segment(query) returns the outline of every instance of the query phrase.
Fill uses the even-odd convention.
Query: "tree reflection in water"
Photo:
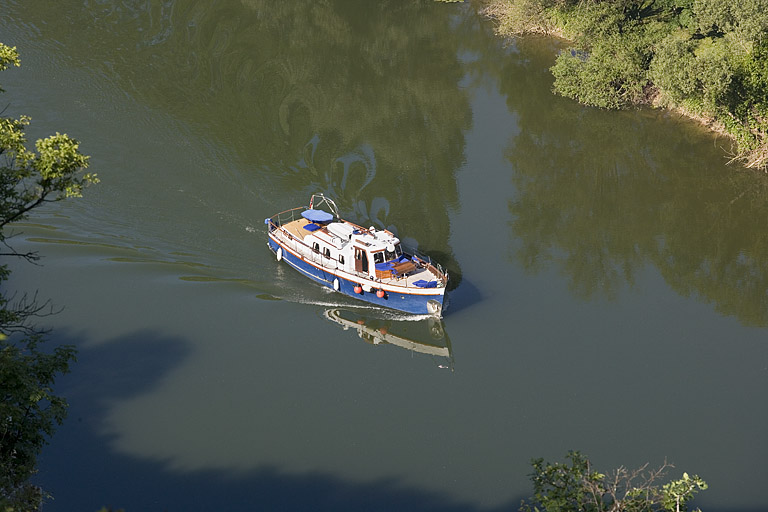
[[[62,42],[74,63],[104,72],[129,94],[188,123],[217,144],[235,151],[259,188],[253,193],[268,205],[267,211],[302,200],[310,193],[322,192],[334,198],[344,214],[360,222],[398,230],[418,241],[424,251],[436,250],[450,254],[448,212],[459,204],[454,172],[464,163],[465,132],[472,125],[468,92],[458,85],[466,71],[458,56],[463,38],[454,9],[436,9],[432,2],[381,2],[359,5],[341,0],[321,2],[306,0],[276,3],[263,0],[223,1],[180,0],[128,3],[117,0],[48,2],[32,0],[14,7],[23,19],[35,19],[37,11],[64,23],[40,23],[39,30],[46,36]],[[458,271],[455,259],[447,262],[450,272]],[[476,21],[465,30],[479,30]]]
[[[532,273],[554,264],[567,277],[572,292],[586,300],[599,296],[613,298],[624,285],[634,285],[636,275],[651,263],[677,293],[711,303],[721,314],[734,316],[747,325],[768,326],[768,237],[763,220],[768,217],[768,176],[726,166],[725,140],[714,144],[695,126],[664,113],[639,111],[619,113],[582,107],[565,98],[551,103],[548,73],[531,71],[524,56],[531,51],[552,51],[551,42],[531,40],[515,59],[509,59],[501,80],[509,105],[519,116],[520,133],[509,144],[506,156],[514,169],[512,177],[518,193],[508,206],[513,217],[512,234],[520,241],[513,257]],[[529,80],[539,80],[540,86],[522,88],[518,76],[529,73]],[[549,116],[541,117],[539,109],[544,102],[553,105]],[[538,96],[521,98],[521,91],[538,91]]]

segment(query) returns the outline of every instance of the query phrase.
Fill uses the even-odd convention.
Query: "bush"
[[[560,54],[551,70],[554,76],[554,90],[561,95],[575,99],[583,104],[612,109],[623,108],[643,102],[645,89],[649,81],[644,65],[647,55],[644,43],[640,35],[628,44],[626,40],[616,35],[611,35],[595,43],[589,53],[577,48],[572,48]]]
[[[501,9],[494,14],[500,21],[500,28],[508,34],[531,32],[538,26],[558,26],[560,32],[571,36],[574,46],[560,54],[552,68],[555,92],[585,104],[605,108],[627,108],[649,102],[651,94],[658,93],[659,103],[664,106],[684,105],[696,117],[711,118],[736,140],[742,161],[749,167],[768,169],[768,0],[625,0],[500,0],[491,4],[503,4],[509,17],[505,18]],[[526,30],[517,30],[521,24],[526,24]]]
[[[657,47],[649,71],[650,77],[654,84],[663,91],[674,103],[679,103],[695,94],[697,90],[697,77],[694,64],[696,59],[694,51],[695,43],[683,33],[676,33],[665,38]]]
[[[687,504],[699,490],[705,490],[707,485],[701,478],[683,473],[682,478],[661,485],[661,481],[671,464],[665,463],[657,469],[648,469],[648,464],[632,471],[622,467],[608,474],[602,474],[593,468],[588,458],[578,452],[570,452],[567,456],[571,463],[545,463],[543,459],[536,459],[531,463],[535,471],[530,475],[534,486],[534,496],[520,506],[520,512],[605,512],[612,511],[635,512],[683,512],[687,510]]]

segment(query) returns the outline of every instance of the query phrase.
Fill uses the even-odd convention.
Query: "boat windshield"
[[[399,258],[403,253],[402,249],[400,243],[396,244],[394,248],[396,250],[392,251],[386,250],[385,253],[385,261],[390,261],[394,259]]]

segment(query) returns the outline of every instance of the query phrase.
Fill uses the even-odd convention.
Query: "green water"
[[[502,42],[470,5],[427,2],[114,0],[0,1],[0,41],[19,47],[23,66],[0,74],[6,115],[31,114],[30,140],[60,130],[80,140],[102,182],[82,199],[50,206],[20,227],[15,247],[40,251],[44,266],[15,265],[11,287],[38,292],[66,309],[43,321],[54,328],[53,341],[78,344],[80,361],[58,387],[71,403],[69,418],[43,453],[38,481],[57,498],[45,510],[95,510],[105,505],[135,510],[513,510],[532,490],[527,477],[531,457],[560,458],[571,448],[588,453],[601,470],[668,461],[707,480],[711,487],[695,503],[706,510],[766,510],[768,391],[768,179],[727,164],[729,143],[670,113],[639,111],[619,113],[588,109],[552,95],[549,72],[559,43],[541,38]],[[439,323],[370,309],[313,285],[267,250],[263,218],[307,202],[314,191],[333,196],[344,216],[361,224],[389,228],[445,265],[452,276],[445,318]],[[338,310],[351,324],[328,320]]]

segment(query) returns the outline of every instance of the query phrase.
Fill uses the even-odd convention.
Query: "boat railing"
[[[301,213],[307,208],[303,207],[298,207],[284,211],[267,218],[265,222],[268,225],[270,233],[274,228],[282,226],[282,225],[296,220],[301,217]]]
[[[309,261],[316,263],[325,268],[333,268],[337,270],[343,270],[343,267],[338,259],[334,258],[316,250],[312,247],[294,236],[285,229],[280,230],[281,235],[280,237],[283,243],[287,245],[303,258]],[[292,209],[267,219],[270,225],[270,233],[282,225],[277,223],[281,219],[273,220],[283,214],[291,213]],[[293,210],[303,211],[302,207]],[[290,222],[286,217],[285,223]]]
[[[416,258],[434,274],[440,286],[445,286],[447,282],[447,273],[443,267],[429,256],[419,252],[411,247],[405,247],[404,252]]]
[[[311,196],[309,208],[318,208],[323,205],[325,205],[332,211],[330,212],[336,219],[340,218],[338,208],[335,202],[321,193],[316,193]]]

